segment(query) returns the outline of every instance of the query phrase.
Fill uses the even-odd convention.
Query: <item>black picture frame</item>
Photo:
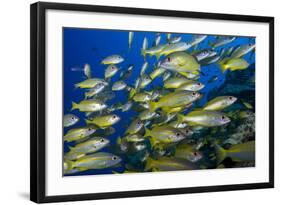
[[[114,7],[90,5],[55,3],[39,2],[31,5],[30,10],[30,23],[31,27],[30,34],[31,57],[30,55],[31,69],[31,77],[30,86],[31,91],[30,106],[31,110],[30,117],[31,117],[30,130],[30,199],[35,202],[39,203],[68,201],[85,200],[91,200],[115,198],[135,197],[161,195],[180,194],[204,192],[239,190],[251,189],[270,188],[274,188],[274,18],[261,16],[237,15],[210,13],[164,10],[137,8]],[[110,13],[119,13],[131,15],[145,15],[203,19],[227,20],[268,23],[269,27],[269,118],[269,182],[232,185],[209,186],[186,188],[178,188],[151,190],[101,193],[95,193],[53,196],[46,196],[45,183],[46,170],[45,159],[45,153],[46,149],[45,136],[46,130],[45,125],[46,103],[45,90],[46,86],[45,73],[45,37],[46,33],[45,29],[46,11],[49,9],[60,10],[93,12]]]

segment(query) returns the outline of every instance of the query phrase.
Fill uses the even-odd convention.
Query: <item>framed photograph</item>
[[[38,203],[81,200],[86,200],[221,191],[267,188],[274,188],[274,17],[221,14],[164,10],[39,2],[31,5],[31,178],[31,200]]]

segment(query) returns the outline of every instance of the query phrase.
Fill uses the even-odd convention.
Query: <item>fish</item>
[[[132,101],[128,101],[128,102],[120,106],[119,109],[121,109],[122,112],[125,112],[131,109],[133,105],[133,102]]]
[[[192,129],[188,127],[183,127],[185,128],[177,128],[186,138],[189,137],[191,137],[194,133]]]
[[[176,128],[185,128],[189,125],[187,123],[176,121],[178,120],[176,120],[171,122],[170,121],[169,126]]]
[[[178,88],[183,85],[187,83],[192,82],[192,81],[184,77],[172,77],[168,79],[164,82],[164,88],[174,88],[172,89]]]
[[[171,35],[171,33],[167,33],[166,36],[167,41],[169,42],[171,38],[172,33]]]
[[[70,152],[68,152],[64,154],[64,160],[67,161],[74,161],[85,156],[87,154],[85,153]]]
[[[63,140],[64,150],[63,159],[64,164],[63,173],[67,175],[144,172],[208,169],[227,167],[249,167],[255,165],[255,100],[254,96],[255,84],[255,39],[248,37],[222,36],[199,34],[190,34],[123,31],[126,42],[122,41],[118,49],[109,49],[107,53],[103,47],[96,49],[96,54],[105,53],[101,57],[86,61],[88,59],[77,59],[77,67],[64,70],[71,73],[76,81],[72,84],[75,89],[64,88],[67,94],[65,100],[73,99],[71,108],[66,107],[63,118]],[[95,62],[100,63],[101,68],[92,73],[90,65]],[[80,76],[75,72],[69,71],[84,71]],[[74,95],[69,95],[68,91],[73,91]],[[117,166],[120,170],[114,171]]]
[[[172,45],[173,44],[177,43],[181,41],[181,36],[174,36],[172,39],[171,37],[169,41]]]
[[[129,32],[128,43],[129,49],[131,49],[132,45],[133,38],[134,36],[134,32]]]
[[[209,42],[209,44],[212,48],[216,48],[230,43],[234,41],[236,38],[237,37],[227,36],[223,36],[218,38],[213,42]]]
[[[97,84],[102,83],[106,85],[108,84],[104,79],[96,78],[90,78],[86,80],[79,83],[75,84],[75,88],[92,88],[96,86]]]
[[[206,105],[204,105],[203,110],[216,111],[222,110],[227,107],[231,105],[237,101],[237,98],[233,96],[220,96],[218,97],[217,97],[206,103]]]
[[[85,64],[84,67],[83,72],[84,70],[84,74],[89,80],[91,77],[91,69],[89,64]]]
[[[86,122],[88,124],[93,124],[103,129],[104,128],[110,127],[111,126],[119,122],[121,118],[115,114],[108,114],[110,115],[96,116],[95,117],[91,119],[87,119]]]
[[[227,70],[234,71],[239,70],[243,70],[248,68],[249,64],[247,61],[242,58],[232,58],[230,59],[226,59],[222,61],[219,63],[220,65],[221,70],[223,73]]]
[[[148,157],[146,163],[144,170],[144,171],[148,171],[152,170],[153,171],[167,171],[186,170],[194,170],[199,169],[198,165],[193,164],[195,163],[190,163],[185,160],[169,157],[161,157],[157,159],[154,159],[150,157]]]
[[[253,106],[249,103],[245,101],[242,101],[243,105],[248,109],[253,109]]]
[[[148,67],[148,63],[146,60],[142,66],[140,73],[141,76],[145,74],[145,72]]]
[[[74,125],[79,121],[79,117],[75,116],[77,115],[71,114],[67,114],[63,116],[63,126],[65,127],[69,127]]]
[[[114,127],[108,127],[104,129],[100,129],[96,130],[96,132],[92,134],[91,133],[91,137],[107,137],[115,133],[116,131]]]
[[[138,142],[133,144],[133,148],[138,152],[143,150],[147,148],[147,145],[145,143],[141,142]]]
[[[186,73],[190,73],[197,72],[200,70],[200,66],[195,58],[191,55],[185,52],[181,51],[180,52],[176,52],[169,54],[166,58],[161,61],[160,65],[161,67],[167,69],[165,70],[170,70],[176,72],[177,72],[183,75]]]
[[[194,55],[198,62],[199,62],[207,58],[213,57],[213,56],[217,55],[217,52],[213,50],[209,50],[205,49],[205,50],[200,51],[195,54]]]
[[[217,160],[217,164],[220,164],[225,158],[229,157],[233,160],[232,161],[240,162],[238,161],[255,161],[255,141],[249,141],[244,143],[231,146],[228,150],[224,149],[220,146],[217,144],[215,144],[215,148]]]
[[[127,84],[123,81],[119,81],[115,82],[112,86],[112,90],[114,91],[118,91],[123,90],[127,87]]]
[[[179,130],[176,128],[175,128],[165,125],[161,126],[156,126],[152,128],[152,130],[147,129],[149,128],[145,128],[145,133],[144,137],[149,137],[150,141],[152,146],[155,146],[157,144],[162,143],[164,144],[175,143],[179,142],[185,138],[184,134]]]
[[[85,99],[92,97],[97,94],[101,93],[105,89],[107,85],[103,83],[100,83],[96,84],[93,88],[89,89],[86,93],[85,91]]]
[[[152,80],[148,75],[144,74],[143,75],[141,78],[140,88],[144,88],[152,82]]]
[[[200,43],[206,39],[207,37],[207,35],[194,35],[191,41],[187,43],[191,46],[189,47],[192,47]]]
[[[122,159],[116,155],[110,153],[104,152],[100,152],[85,156],[81,158],[76,161],[68,161],[68,169],[78,168],[81,169],[103,169],[115,166],[116,165],[122,161]]]
[[[146,37],[145,37],[143,41],[141,52],[141,56],[142,54],[144,57],[145,59],[146,55],[146,51],[148,48],[148,41]]]
[[[72,106],[71,110],[73,110],[77,109],[81,112],[95,112],[103,110],[108,107],[107,106],[104,102],[100,101],[102,100],[89,99],[87,100],[82,100],[82,101],[78,103],[72,102]]]
[[[164,107],[177,107],[187,105],[197,100],[201,96],[200,93],[196,92],[184,91],[177,91],[166,95],[160,98],[158,102],[149,102],[150,110],[150,111],[154,111],[159,108]]]
[[[100,150],[106,146],[109,145],[109,140],[102,137],[94,137],[84,142],[78,144],[73,147],[69,146],[67,147],[71,150],[68,152],[73,153],[79,153],[86,154],[96,152]]]
[[[221,56],[217,55],[213,56],[212,56],[204,59],[199,62],[201,66],[202,65],[208,65],[219,62],[221,60]]]
[[[183,111],[189,108],[193,105],[193,103],[189,103],[189,104],[181,106],[175,107],[162,107],[161,109],[167,114],[178,113]]]
[[[131,135],[126,135],[126,136],[122,138],[118,137],[117,139],[117,143],[120,144],[121,144],[124,139],[126,142],[142,142],[146,139],[141,135],[139,134],[129,134]]]
[[[141,51],[143,56],[146,56],[148,54],[150,56],[156,56],[157,59],[159,59],[161,52],[165,46],[164,44],[159,44],[159,45],[149,48],[148,48],[145,50],[142,49]]]
[[[247,45],[242,45],[238,47],[232,52],[231,57],[232,58],[240,58],[242,57],[253,50],[254,48],[255,50],[255,44],[245,44]]]
[[[202,83],[194,81],[189,82],[185,83],[176,89],[176,91],[179,90],[194,91],[199,91],[205,87],[206,86]]]
[[[158,67],[154,69],[149,75],[152,80],[153,80],[164,73],[166,70],[165,69],[161,67]]]
[[[173,120],[174,120],[175,116],[176,118],[177,113],[173,113],[173,112],[170,113],[166,112],[162,112],[161,117],[165,117],[164,118],[160,123],[156,123],[152,125],[152,127],[161,126],[166,124]]]
[[[161,34],[160,33],[156,33],[156,36],[155,40],[153,44],[154,46],[158,46],[161,40]]]
[[[190,112],[186,115],[178,114],[178,120],[181,122],[186,122],[191,126],[195,126],[212,127],[225,125],[231,121],[229,117],[228,117],[223,113],[216,111],[211,111],[200,110],[196,111],[192,111]]]
[[[133,100],[136,102],[146,102],[151,100],[151,95],[149,93],[143,92],[141,93],[136,93],[138,94],[134,95]]]
[[[75,140],[80,140],[87,137],[92,134],[96,131],[96,128],[93,126],[88,126],[84,127],[75,128],[68,130],[66,134],[64,136],[64,141],[68,142],[77,141]]]
[[[88,170],[89,169],[83,168],[71,168],[70,165],[70,161],[68,160],[67,159],[64,163],[64,174],[74,174]]]
[[[120,69],[116,66],[114,65],[110,65],[106,68],[105,73],[104,77],[107,78],[105,79],[113,77],[119,70]]]
[[[107,65],[112,64],[118,64],[123,62],[124,60],[124,58],[122,56],[118,55],[112,55],[110,56],[109,56],[105,58],[101,61],[101,64]]]
[[[183,159],[192,162],[197,162],[201,159],[203,158],[203,153],[197,150],[196,147],[196,146],[190,144],[184,143],[182,143],[176,146],[175,155],[173,155],[177,158]]]
[[[129,79],[132,74],[132,71],[134,67],[133,65],[129,65],[129,66],[126,71],[122,71],[120,74],[120,80],[124,80],[122,81]]]
[[[166,56],[172,53],[180,51],[184,51],[188,49],[189,47],[189,45],[187,43],[183,42],[179,42],[177,43],[169,44],[164,47],[160,53],[160,55],[164,55]]]
[[[155,117],[157,113],[155,112],[150,112],[149,110],[145,110],[143,111],[139,114],[138,118],[143,121],[148,120],[150,120]]]
[[[105,101],[113,99],[115,97],[115,93],[111,91],[107,90],[108,91],[101,92],[96,95],[95,98],[96,99],[100,100],[105,102]]]
[[[125,133],[125,134],[129,135],[128,134],[130,135],[138,133],[143,127],[144,126],[143,122],[139,119],[138,118],[133,121],[132,122],[126,130]]]

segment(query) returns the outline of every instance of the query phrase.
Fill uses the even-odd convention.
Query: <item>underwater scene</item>
[[[201,34],[175,33],[97,29],[70,28],[64,27],[63,32],[63,149],[63,170],[64,176],[133,173],[187,170],[199,170],[229,168],[255,167],[255,37],[245,36],[232,36]]]

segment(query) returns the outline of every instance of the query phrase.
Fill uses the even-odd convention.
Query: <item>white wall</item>
[[[0,11],[0,24],[1,22],[0,38],[0,119],[0,204],[32,204],[28,201],[29,195],[29,84],[29,4],[35,1],[11,0],[1,2]],[[88,4],[94,4],[118,6],[140,7],[194,11],[228,13],[254,15],[264,15],[275,16],[276,20],[275,27],[276,32],[275,45],[276,59],[275,63],[276,95],[276,110],[275,114],[276,124],[275,144],[276,150],[275,154],[276,158],[276,189],[241,191],[182,195],[125,199],[105,200],[94,202],[78,202],[82,204],[133,204],[181,204],[185,203],[198,205],[205,204],[224,204],[233,205],[250,203],[266,204],[271,201],[276,201],[280,198],[281,190],[280,185],[281,181],[280,174],[281,169],[280,158],[281,153],[280,144],[280,130],[278,127],[281,121],[280,115],[281,115],[280,109],[281,97],[279,89],[281,87],[280,61],[277,54],[280,54],[280,39],[281,27],[280,20],[281,18],[280,7],[276,1],[254,0],[236,0],[232,1],[220,0],[201,0],[197,1],[177,0],[138,0],[120,0],[116,1],[112,0],[84,0],[83,3]],[[60,2],[79,3],[83,1],[65,0]]]

